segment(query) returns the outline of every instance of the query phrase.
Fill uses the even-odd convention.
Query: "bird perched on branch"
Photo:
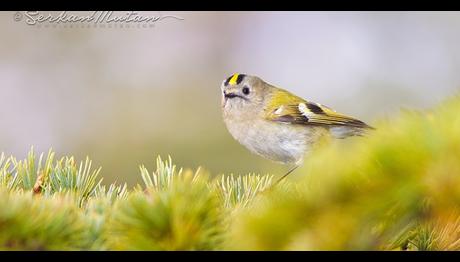
[[[335,138],[345,138],[351,136],[361,135],[367,130],[373,128],[362,121],[339,113],[326,106],[310,101],[305,100],[283,89],[274,86],[257,77],[243,74],[234,74],[222,82],[222,99],[223,119],[229,131],[233,137],[252,152],[266,158],[294,166],[280,180],[289,174],[303,162],[304,155],[310,151],[313,145],[325,136],[331,136]]]

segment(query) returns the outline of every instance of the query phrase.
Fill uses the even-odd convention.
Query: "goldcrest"
[[[263,157],[286,164],[294,164],[297,168],[303,161],[304,157],[323,136],[330,136],[336,138],[345,138],[351,136],[361,135],[372,127],[357,119],[339,113],[324,105],[305,100],[285,90],[272,85],[255,76],[240,74],[234,74],[221,83],[223,119],[231,135],[240,143],[252,152]]]

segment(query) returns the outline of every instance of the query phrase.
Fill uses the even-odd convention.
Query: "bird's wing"
[[[339,113],[326,106],[316,103],[308,101],[296,96],[285,90],[281,89],[276,89],[272,93],[268,103],[266,104],[264,112],[265,119],[272,121],[294,124],[313,125],[336,126],[345,126],[363,128],[372,128],[360,120]]]

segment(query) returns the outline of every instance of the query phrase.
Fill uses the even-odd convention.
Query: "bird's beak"
[[[223,95],[225,98],[225,99],[238,97],[240,95],[237,95],[237,94],[225,91],[223,91]]]
[[[246,98],[239,94],[238,88],[233,86],[224,86],[224,84],[223,82],[221,87],[222,93],[222,105],[225,106],[226,102],[230,99],[237,98],[241,98],[245,100],[247,100]]]
[[[237,97],[241,97],[238,92],[238,89],[236,87],[230,86],[226,86],[226,87],[222,85],[222,88],[223,96],[225,99],[229,99]]]
[[[225,90],[223,90],[222,93],[222,106],[225,106],[228,100],[229,99],[235,97],[235,94],[233,93],[229,93]]]
[[[230,90],[226,89],[225,88],[222,92],[222,106],[224,106],[224,108],[226,104],[229,99],[234,99],[232,98],[238,97],[238,95]]]

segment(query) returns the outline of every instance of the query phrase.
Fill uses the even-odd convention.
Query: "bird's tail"
[[[367,125],[365,125],[361,127],[353,126],[336,126],[329,128],[329,130],[331,134],[334,138],[341,139],[351,136],[364,136],[371,130],[372,130],[376,129],[372,127]]]

